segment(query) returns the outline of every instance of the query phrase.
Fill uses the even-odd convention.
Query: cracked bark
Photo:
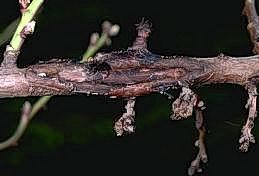
[[[259,78],[259,56],[241,57],[232,57],[221,54],[215,57],[207,58],[201,58],[182,56],[163,56],[152,53],[146,47],[146,42],[150,32],[150,25],[144,21],[137,26],[138,35],[132,47],[122,51],[116,51],[109,53],[98,53],[91,61],[84,63],[75,63],[65,60],[54,59],[24,68],[17,68],[15,65],[18,55],[18,51],[6,51],[4,55],[4,59],[1,65],[0,76],[0,97],[21,97],[32,96],[55,95],[69,95],[79,93],[124,97],[135,97],[171,88],[190,87],[203,86],[201,85],[216,83],[229,83],[238,84],[244,86],[252,79],[256,85]]]
[[[154,92],[160,92],[160,90],[172,87],[182,87],[183,83],[193,87],[215,83],[229,83],[238,84],[244,86],[253,78],[256,85],[259,80],[259,56],[255,56],[236,58],[222,55],[211,58],[172,57],[165,57],[154,54],[146,50],[138,49],[128,49],[128,50],[97,55],[94,60],[83,64],[73,63],[68,61],[54,60],[48,62],[30,66],[22,69],[11,67],[6,67],[3,63],[0,72],[0,83],[0,97],[21,97],[32,96],[55,95],[69,95],[77,93],[96,94],[111,96],[124,97],[140,96]],[[5,59],[12,60],[16,55],[7,51],[5,54]]]

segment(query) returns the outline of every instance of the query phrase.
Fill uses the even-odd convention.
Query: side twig
[[[195,146],[199,148],[198,154],[197,154],[196,158],[192,161],[190,166],[188,169],[188,175],[193,175],[197,172],[202,172],[201,164],[203,163],[207,163],[208,161],[208,157],[206,152],[205,139],[206,129],[204,124],[204,120],[203,111],[205,109],[203,101],[200,100],[197,104],[195,108],[196,120],[195,126],[199,133],[199,139],[195,142]]]
[[[254,125],[254,119],[255,119],[257,115],[256,106],[257,95],[258,95],[256,86],[254,85],[249,85],[248,87],[248,91],[249,97],[246,106],[247,109],[249,109],[248,118],[245,125],[243,127],[241,131],[241,136],[239,140],[240,145],[239,149],[244,152],[247,152],[250,145],[250,143],[255,143],[255,139],[251,131],[253,129]]]
[[[12,136],[8,139],[3,142],[0,143],[0,150],[2,150],[11,146],[17,145],[18,140],[21,138],[27,127],[30,121],[47,103],[51,97],[52,96],[44,96],[40,98],[39,99],[31,108],[31,105],[27,100],[24,104],[22,109],[22,113],[19,124],[16,130]]]
[[[119,32],[120,28],[119,25],[115,24],[113,25],[108,21],[104,21],[102,25],[102,33],[100,37],[98,33],[93,33],[90,38],[90,42],[88,47],[84,54],[83,55],[82,59],[80,62],[82,63],[87,61],[101,48],[105,45],[110,45],[111,43],[111,37],[116,36]]]
[[[28,124],[31,119],[31,115],[30,117],[31,111],[31,107],[30,103],[26,101],[24,104],[22,109],[22,113],[19,124],[16,130],[12,136],[8,139],[5,141],[0,143],[0,150],[2,150],[11,146],[17,145],[17,143],[20,138],[23,134],[25,130],[26,129]]]
[[[36,23],[33,19],[36,13],[44,1],[45,0],[33,0],[30,4],[30,0],[19,0],[22,16],[20,21],[12,38],[9,45],[7,45],[4,59],[0,66],[3,68],[10,68],[17,69],[16,63],[19,53],[20,55],[20,50],[23,43],[27,36],[33,33],[34,32],[35,24]]]
[[[13,49],[14,50],[20,50],[21,47],[27,35],[32,33],[31,28],[32,30],[31,25],[35,25],[35,22],[33,22],[33,19],[36,13],[39,9],[42,4],[43,4],[44,0],[34,0],[30,3],[29,1],[19,0],[19,4],[20,2],[22,16],[19,24],[16,30],[10,43],[10,45]]]

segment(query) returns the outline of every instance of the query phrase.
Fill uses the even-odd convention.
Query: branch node
[[[132,47],[130,48],[133,49],[147,49],[147,37],[148,39],[150,32],[151,34],[151,30],[152,24],[148,21],[143,18],[142,18],[141,22],[138,24],[136,24],[137,36],[134,42]]]

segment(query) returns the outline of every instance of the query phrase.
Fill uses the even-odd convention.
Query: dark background
[[[35,116],[25,134],[20,141],[18,146],[0,152],[0,175],[6,176],[27,175],[52,175],[56,174],[93,175],[106,174],[121,175],[128,174],[185,175],[191,160],[195,157],[197,149],[192,145],[198,136],[194,126],[194,117],[180,121],[171,121],[169,117],[171,112],[171,105],[172,101],[161,95],[154,94],[137,98],[136,107],[137,131],[134,135],[116,138],[112,128],[114,119],[120,116],[124,110],[125,101],[121,99],[111,99],[104,97],[79,95],[75,96],[59,96],[52,98],[45,109]],[[243,0],[227,0],[208,1],[203,0],[189,1],[149,1],[143,0],[119,1],[97,0],[93,1],[79,0],[68,1],[58,0],[47,0],[44,5],[44,9],[37,18],[35,33],[24,43],[19,60],[20,67],[35,63],[40,59],[47,60],[54,57],[72,59],[79,59],[87,47],[90,35],[96,31],[100,32],[100,25],[105,19],[120,25],[121,29],[119,35],[113,38],[111,47],[102,48],[102,51],[125,49],[131,44],[135,36],[135,30],[134,25],[144,17],[153,23],[153,31],[148,44],[150,51],[164,55],[183,55],[209,57],[222,53],[232,56],[250,56],[252,48],[246,28],[246,18],[242,16]],[[259,147],[257,143],[251,146],[249,152],[245,154],[238,151],[238,141],[241,129],[246,119],[247,112],[244,107],[247,97],[245,90],[241,87],[236,85],[212,85],[200,88],[199,92],[204,99],[207,106],[205,113],[208,131],[207,139],[209,160],[209,164],[205,166],[206,171],[202,175],[254,175],[259,174],[258,161]],[[12,134],[19,120],[20,110],[25,99],[35,103],[37,97],[25,98],[1,99],[0,104],[1,113],[0,130],[1,141],[5,139]],[[2,30],[11,22],[19,16],[19,7],[16,0],[1,2],[0,21],[0,29]],[[254,131],[255,137],[259,138],[257,124]],[[0,50],[2,54],[5,47],[1,47]]]

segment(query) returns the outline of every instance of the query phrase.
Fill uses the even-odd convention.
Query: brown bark
[[[147,22],[143,21],[137,26],[138,33],[133,46],[123,51],[117,51],[109,53],[99,53],[90,61],[86,63],[73,63],[69,61],[53,59],[51,61],[30,66],[27,68],[17,68],[15,64],[19,53],[11,50],[5,52],[4,59],[1,65],[0,74],[0,97],[19,97],[32,96],[55,95],[69,95],[77,93],[123,97],[131,97],[139,96],[155,92],[160,92],[172,87],[191,87],[201,86],[205,84],[220,83],[230,83],[242,85],[246,85],[252,81],[255,85],[259,78],[259,56],[241,57],[237,58],[228,56],[221,54],[215,57],[209,58],[199,58],[180,56],[161,56],[148,51],[146,42],[150,32],[150,26]],[[248,17],[249,24],[252,29],[248,27],[252,41],[256,46],[258,35],[258,17],[252,4],[247,2],[243,11]]]
[[[252,79],[256,82],[259,75],[259,56],[255,56],[240,58],[236,58],[222,55],[212,58],[171,57],[165,57],[151,53],[145,49],[127,49],[129,50],[102,54],[97,54],[93,61],[87,63],[81,64],[64,61],[53,60],[50,62],[33,65],[26,68],[19,69],[15,67],[8,67],[2,66],[0,72],[0,97],[34,96],[51,95],[68,95],[77,93],[96,94],[124,97],[138,96],[154,92],[158,92],[169,87],[186,85],[193,86],[200,86],[205,84],[218,83],[230,83],[244,85]],[[16,56],[6,52],[4,59]]]

